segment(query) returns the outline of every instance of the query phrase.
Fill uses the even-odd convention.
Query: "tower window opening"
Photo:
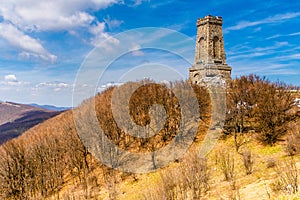
[[[216,35],[213,40],[213,58],[218,59],[220,59],[220,42],[218,37]]]
[[[199,41],[198,57],[200,60],[204,60],[204,55],[205,41],[203,37],[201,37]]]

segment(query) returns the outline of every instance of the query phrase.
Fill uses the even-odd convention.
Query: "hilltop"
[[[32,106],[28,105],[15,103],[11,102],[0,102],[0,144],[12,138],[14,138],[20,135],[27,130],[36,125],[56,115],[60,114],[60,112],[53,111]]]
[[[1,147],[0,174],[0,192],[2,199],[101,199],[180,199],[276,199],[279,195],[283,198],[299,196],[298,187],[299,164],[300,138],[299,108],[294,103],[295,95],[286,91],[290,87],[283,84],[273,83],[253,75],[232,81],[227,90],[228,111],[223,133],[218,143],[205,159],[199,159],[195,151],[201,144],[209,126],[211,104],[208,91],[198,86],[193,86],[196,94],[201,112],[198,130],[194,142],[182,158],[155,172],[143,174],[134,174],[111,169],[105,166],[92,156],[78,137],[72,110],[67,111],[34,127],[18,138],[10,141]],[[177,98],[164,87],[146,81],[144,86],[131,96],[128,107],[130,115],[135,123],[142,125],[150,124],[149,118],[150,104],[160,104],[164,105],[168,115],[166,122],[160,131],[154,137],[146,138],[135,138],[127,134],[117,126],[112,114],[111,97],[116,87],[112,87],[90,99],[83,102],[76,110],[82,122],[87,122],[88,130],[95,130],[99,125],[104,131],[106,136],[118,146],[131,152],[147,152],[164,147],[170,143],[178,131],[181,116]],[[95,109],[99,124],[91,124],[91,109]],[[108,148],[107,150],[112,159],[119,154],[116,150]],[[190,94],[183,93],[187,101]],[[183,85],[187,83],[177,82],[176,84]],[[115,166],[123,164],[119,161]],[[123,93],[124,98],[128,95]]]

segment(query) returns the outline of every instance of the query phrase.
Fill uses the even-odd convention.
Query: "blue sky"
[[[162,1],[156,0],[59,0],[55,1],[41,0],[9,0],[11,1],[0,1],[0,100],[24,103],[52,104],[59,106],[72,106],[72,90],[77,73],[82,63],[90,52],[103,41],[125,31],[136,28],[149,27],[168,28],[182,33],[194,39],[196,35],[196,20],[209,14],[223,17],[223,30],[228,64],[233,67],[232,77],[254,73],[263,75],[274,81],[278,80],[300,86],[300,2],[296,0],[285,1],[281,0],[251,0],[247,1],[227,0],[219,1],[215,0],[197,1],[169,0]],[[145,51],[135,57],[136,63],[142,63],[154,62],[166,64],[166,60],[187,77],[189,67],[171,56],[167,56],[161,51]],[[133,60],[124,56],[123,60],[111,68],[110,75],[99,85],[104,85],[115,80],[114,74],[123,73],[122,69]],[[138,52],[139,46],[133,46],[132,49]],[[193,47],[190,52],[195,52]]]

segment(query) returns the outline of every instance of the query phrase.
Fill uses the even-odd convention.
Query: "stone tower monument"
[[[226,64],[226,57],[224,47],[224,42],[222,30],[222,24],[223,22],[222,17],[216,17],[209,15],[202,18],[198,19],[197,24],[197,33],[195,55],[194,63],[190,71],[189,78],[192,83],[198,84],[205,81],[207,79],[219,77],[223,79],[226,82],[231,80],[231,67]]]

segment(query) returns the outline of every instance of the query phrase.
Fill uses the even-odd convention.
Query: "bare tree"
[[[260,132],[259,138],[262,142],[267,144],[272,145],[279,140],[282,136],[286,134],[288,129],[288,124],[296,119],[297,119],[299,113],[293,111],[294,103],[294,98],[293,94],[288,91],[292,88],[282,83],[271,83],[265,82],[260,84],[260,87],[263,88],[260,92],[257,105],[256,120],[258,124],[257,128]]]
[[[227,113],[225,126],[225,130],[229,135],[232,131],[234,134],[234,139],[236,151],[239,152],[240,147],[245,144],[245,141],[240,141],[238,136],[252,128],[251,126],[251,122],[253,118],[255,111],[255,107],[257,103],[257,97],[261,89],[256,86],[259,82],[263,82],[265,80],[255,75],[250,75],[248,76],[243,76],[231,81],[227,90]]]
[[[279,140],[281,136],[285,135],[288,129],[288,123],[299,117],[299,112],[293,111],[294,103],[294,95],[290,92],[293,87],[280,82],[272,83],[267,79],[254,75],[250,75],[248,76],[243,76],[232,81],[228,89],[227,101],[228,113],[226,117],[225,131],[229,134],[233,132],[234,133],[235,145],[237,152],[244,143],[244,141],[239,141],[238,136],[251,129],[260,132],[259,137],[258,137],[261,142],[272,145]]]

